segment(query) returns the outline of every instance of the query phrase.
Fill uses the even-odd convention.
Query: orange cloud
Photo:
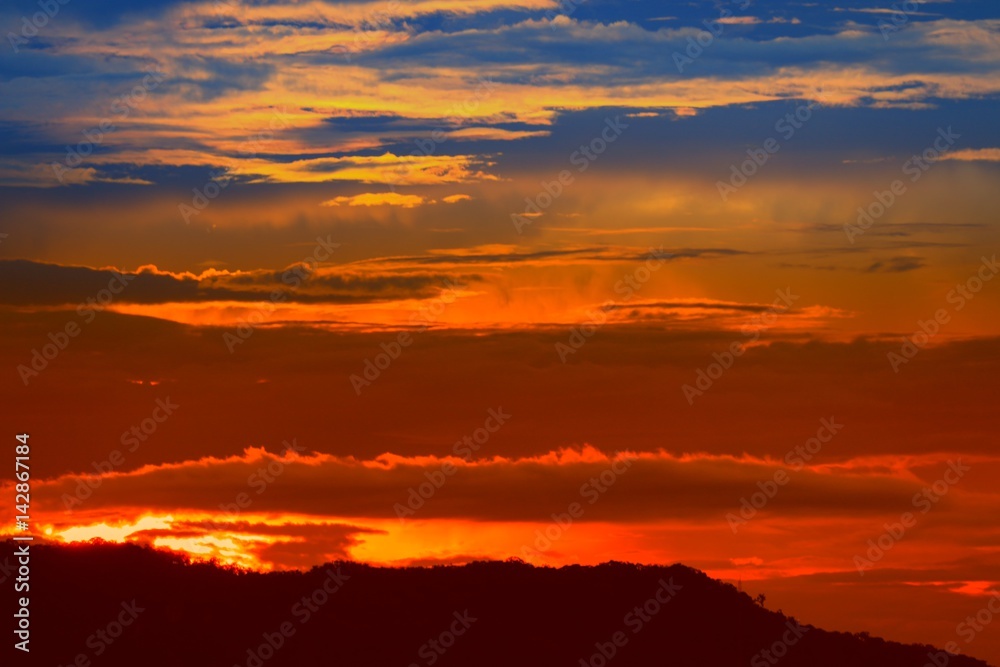
[[[430,203],[426,198],[418,195],[405,195],[394,192],[387,192],[383,193],[367,193],[350,196],[341,196],[322,202],[321,206],[331,207],[342,206],[397,206],[405,208],[410,208]]]

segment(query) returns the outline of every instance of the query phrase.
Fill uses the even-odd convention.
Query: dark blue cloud
[[[182,0],[143,0],[143,2],[133,2],[126,0],[58,0],[7,0],[4,8],[7,13],[25,16],[30,16],[42,10],[41,3],[51,6],[52,2],[59,6],[57,11],[49,10],[54,22],[66,19],[83,23],[89,27],[99,29],[105,29],[113,27],[128,19],[137,18],[156,18],[172,7],[182,4]]]
[[[209,78],[181,77],[173,79],[168,84],[173,85],[184,84],[197,92],[198,99],[208,101],[234,91],[259,90],[275,72],[276,65],[263,61],[245,62],[235,62],[213,57],[200,56],[183,58],[178,61],[183,70],[196,70],[202,74],[207,74]]]
[[[694,117],[675,119],[670,112],[655,118],[624,118],[636,109],[598,109],[562,114],[552,129],[551,136],[516,142],[476,142],[474,146],[443,144],[444,152],[472,152],[498,154],[496,171],[502,175],[564,169],[572,152],[598,135],[608,117],[618,116],[629,125],[616,144],[603,153],[596,167],[609,173],[618,171],[659,173],[665,170],[690,175],[701,173],[710,183],[726,174],[730,163],[746,159],[746,150],[759,147],[772,136],[783,146],[760,177],[796,175],[806,168],[815,168],[820,173],[855,172],[859,170],[885,168],[880,162],[867,165],[861,161],[871,158],[887,158],[899,164],[931,144],[941,127],[951,127],[961,135],[959,147],[1000,146],[1000,126],[990,120],[995,116],[996,99],[956,101],[937,100],[935,108],[920,110],[828,107],[815,109],[811,117],[787,140],[786,124],[778,131],[775,124],[806,103],[797,100],[705,109]]]

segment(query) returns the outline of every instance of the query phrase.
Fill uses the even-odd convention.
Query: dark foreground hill
[[[767,610],[733,587],[679,564],[667,567],[611,563],[594,567],[537,568],[518,562],[482,562],[459,567],[392,569],[338,562],[303,573],[243,573],[206,564],[189,564],[182,557],[136,546],[93,544],[72,547],[34,546],[31,550],[31,653],[29,659],[5,646],[3,665],[190,667],[262,667],[287,666],[404,667],[421,666],[506,667],[748,666],[817,667],[983,667],[986,663],[965,657],[949,656],[929,646],[903,645],[865,636],[826,632]],[[10,575],[4,584],[3,617],[11,624],[13,609]],[[2,557],[14,551],[6,542]]]

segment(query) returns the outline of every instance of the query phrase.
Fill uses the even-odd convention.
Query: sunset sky
[[[767,595],[767,605],[823,627],[939,644],[1000,664],[1000,619],[969,636],[960,626],[1000,591],[1000,456],[996,429],[1000,338],[997,196],[1000,192],[1000,9],[994,0],[915,1],[903,12],[884,2],[643,2],[620,0],[176,1],[53,1],[47,16],[34,0],[14,0],[0,9],[0,260],[4,419],[8,433],[31,433],[34,528],[51,539],[138,541],[261,570],[302,568],[344,557],[391,565],[450,563],[515,556],[539,565],[625,561],[686,564]]]

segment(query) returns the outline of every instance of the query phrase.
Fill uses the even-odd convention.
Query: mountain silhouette
[[[2,663],[92,667],[253,667],[342,665],[349,667],[470,667],[739,666],[826,667],[987,667],[985,662],[920,645],[905,645],[859,634],[824,631],[768,609],[734,587],[683,565],[649,566],[612,562],[596,566],[537,567],[515,560],[417,568],[388,568],[338,561],[303,572],[247,572],[142,546],[94,542],[68,546],[38,544],[31,547],[30,613],[31,655],[5,647],[17,660]],[[15,596],[3,595],[4,617],[10,622]],[[15,549],[8,541],[4,555]]]

